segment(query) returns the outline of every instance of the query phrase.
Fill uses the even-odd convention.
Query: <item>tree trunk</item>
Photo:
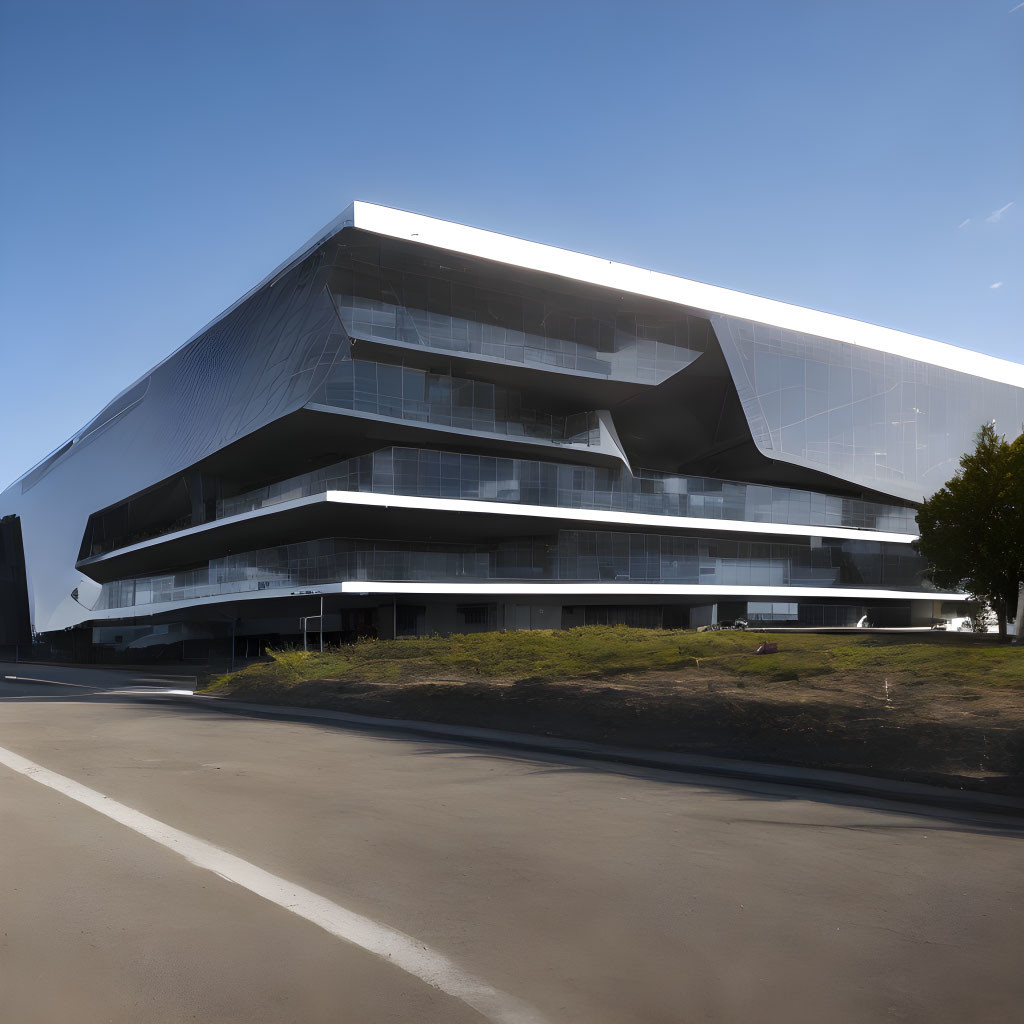
[[[1007,617],[1005,608],[1000,602],[995,608],[998,624],[998,629],[1000,641],[1007,641]]]

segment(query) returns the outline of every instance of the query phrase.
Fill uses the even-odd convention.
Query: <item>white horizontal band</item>
[[[584,509],[471,499],[437,498],[354,491],[330,490],[322,493],[267,504],[259,508],[152,538],[89,558],[84,564],[94,564],[222,527],[323,502],[352,505],[414,510],[532,517],[611,525],[655,527],[673,530],[710,530],[718,532],[746,533],[764,536],[791,536],[848,539],[887,543],[910,544],[916,539],[915,535],[850,528],[783,524]]]
[[[542,598],[580,597],[704,597],[711,603],[724,597],[789,599],[805,597],[828,598],[851,598],[859,600],[968,601],[965,594],[940,592],[928,593],[840,587],[758,586],[702,584],[684,584],[591,582],[577,583],[553,581],[539,582],[481,582],[449,583],[390,581],[343,581],[345,582],[212,595],[188,601],[164,602],[92,611],[88,620],[145,618],[195,607],[244,601],[341,594],[348,596],[382,596],[405,595],[465,597],[532,596]]]
[[[374,582],[352,581],[341,583],[341,592],[347,594],[495,595],[570,596],[649,596],[680,597],[706,596],[710,600],[727,597],[765,598],[822,597],[838,598],[909,600],[969,600],[964,594],[839,587],[822,587],[743,585],[592,582],[472,582],[462,583]]]
[[[573,508],[471,499],[438,498],[345,491],[327,491],[328,499],[349,504],[373,505],[408,509],[489,514],[516,515],[614,525],[656,527],[673,529],[702,530],[808,537],[826,537],[908,544],[917,538],[913,535],[839,527],[793,525],[699,517],[691,517]]]

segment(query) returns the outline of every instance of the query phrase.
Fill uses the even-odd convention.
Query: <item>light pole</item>
[[[300,621],[303,633],[303,643],[304,651],[308,652],[308,640],[307,636],[309,619],[316,618],[319,620],[319,649],[322,654],[323,650],[323,596],[321,593],[320,600],[320,614],[300,617]]]

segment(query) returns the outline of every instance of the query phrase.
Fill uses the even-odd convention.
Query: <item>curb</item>
[[[481,743],[489,745],[669,771],[799,787],[963,811],[974,811],[1024,817],[1024,798],[865,776],[839,771],[625,747],[477,727],[441,724],[412,720],[383,718],[319,709],[249,703],[203,694],[194,694],[179,700],[199,700],[213,709],[282,718],[330,721],[365,728],[387,730],[443,739]]]

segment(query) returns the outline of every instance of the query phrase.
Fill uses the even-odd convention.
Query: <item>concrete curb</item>
[[[1020,798],[860,775],[838,771],[615,746],[477,727],[375,717],[318,709],[249,703],[203,694],[177,699],[198,701],[218,710],[243,712],[271,717],[330,721],[358,727],[402,732],[434,738],[479,743],[516,749],[641,767],[822,790],[953,810],[983,812],[1024,817],[1024,798]]]

